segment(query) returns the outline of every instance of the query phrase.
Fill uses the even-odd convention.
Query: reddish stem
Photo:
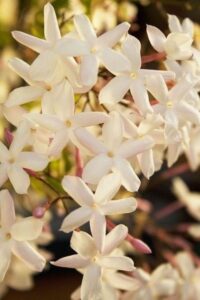
[[[76,170],[76,176],[82,177],[83,167],[83,162],[80,152],[79,148],[76,147],[75,150],[75,154]]]
[[[190,171],[190,167],[188,163],[186,163],[188,162],[184,163],[178,166],[171,168],[166,171],[165,171],[160,174],[159,175],[161,179],[161,180],[165,180],[170,178],[181,174],[188,171],[189,169]]]
[[[12,142],[13,140],[13,135],[11,131],[7,128],[5,128],[4,132],[6,143],[7,141],[7,143],[9,147]]]
[[[178,201],[171,203],[165,207],[163,209],[159,210],[159,212],[155,214],[155,219],[158,220],[170,215],[180,209],[184,207],[184,204]]]
[[[160,52],[162,53],[155,53],[148,55],[142,56],[142,64],[150,63],[151,62],[155,61],[159,61],[165,58],[166,56],[165,52]]]

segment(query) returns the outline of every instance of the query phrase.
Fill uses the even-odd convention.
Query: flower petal
[[[13,225],[10,232],[11,232],[12,238],[13,238],[18,241],[29,241],[34,240],[37,238],[38,238],[42,231],[44,223],[42,220],[37,219],[33,217],[28,217],[18,221],[14,224]]]
[[[68,233],[78,228],[89,221],[91,217],[92,213],[92,212],[91,208],[87,207],[81,207],[77,209],[76,209],[67,215],[64,220],[61,226],[61,230],[67,233]]]
[[[94,54],[87,54],[89,55],[85,55],[81,58],[80,71],[80,80],[82,84],[88,86],[92,86],[96,84],[98,76],[98,68],[99,64],[98,60]]]
[[[64,176],[63,180],[62,181],[62,185],[64,189],[80,206],[87,205],[89,206],[93,204],[94,202],[94,196],[90,189],[89,188],[81,178],[77,176]]]
[[[0,162],[4,162],[8,160],[9,158],[9,152],[6,146],[0,141]]]
[[[81,299],[85,300],[90,299],[99,299],[100,295],[102,295],[101,290],[101,267],[95,264],[90,264],[92,265],[88,266],[84,273],[84,274],[81,286]]]
[[[74,19],[74,24],[77,31],[81,38],[82,39],[87,41],[90,47],[93,47],[96,41],[96,34],[88,17],[82,14],[78,15],[75,15]]]
[[[58,24],[57,19],[54,8],[53,7],[50,3],[47,3],[44,7],[44,33],[46,40],[50,43],[54,44],[57,40],[61,38],[61,36]]]
[[[4,279],[9,267],[11,260],[11,252],[10,247],[8,243],[3,243],[2,245],[1,243],[0,252],[0,258],[1,256],[0,263],[0,281],[1,283]]]
[[[63,37],[56,45],[56,52],[57,52],[65,57],[68,56],[76,57],[84,55],[87,55],[90,51],[90,50],[86,42],[84,41],[73,38],[67,37]]]
[[[69,133],[67,129],[64,129],[59,131],[54,135],[53,139],[50,144],[48,151],[48,155],[57,157],[57,156],[61,155],[61,153],[63,150],[67,145],[69,141]]]
[[[130,77],[126,76],[119,76],[115,77],[107,84],[102,88],[99,94],[99,99],[100,103],[106,103],[115,104],[123,99],[124,96],[128,91],[130,87],[131,81]]]
[[[153,152],[152,149],[149,149],[138,155],[138,159],[142,173],[144,174],[147,179],[148,179],[154,174],[155,170],[155,165],[153,156]]]
[[[168,89],[166,84],[163,78],[160,74],[156,75],[158,76],[150,75],[147,77],[146,78],[146,85],[148,90],[156,99],[157,100],[162,103],[165,104],[168,98]]]
[[[137,206],[137,202],[134,198],[130,197],[131,198],[127,198],[116,200],[110,201],[103,205],[101,208],[104,214],[107,215],[122,214],[129,213],[135,211]]]
[[[12,164],[8,170],[8,175],[9,179],[13,186],[15,190],[18,194],[26,194],[29,186],[30,185],[30,181],[29,176],[21,167],[16,164]]]
[[[8,177],[7,173],[7,169],[6,164],[0,164],[0,187],[7,181]]]
[[[37,100],[43,95],[44,91],[45,90],[41,87],[31,86],[27,86],[23,87],[20,87],[15,89],[10,93],[6,102],[5,103],[6,107],[9,107],[23,104],[31,102]]]
[[[176,111],[180,119],[182,119],[184,122],[185,120],[189,121],[194,124],[200,124],[200,114],[198,110],[194,107],[188,103],[182,101],[180,104],[179,102],[177,106],[176,104]]]
[[[104,256],[106,257],[102,257],[99,263],[104,268],[112,269],[116,270],[127,271],[127,272],[135,270],[134,269],[134,265],[132,259],[129,259],[131,258],[120,256],[122,257],[107,256],[109,257]]]
[[[1,222],[1,226],[6,230],[4,231],[10,230],[10,227],[14,224],[15,220],[15,209],[13,200],[8,190],[4,190],[0,191],[0,204]]]
[[[27,82],[30,84],[31,81],[29,77],[29,71],[30,65],[24,61],[18,58],[14,57],[14,58],[9,59],[8,64],[11,69]]]
[[[176,17],[178,16],[168,14],[168,25],[171,32],[182,32],[182,30],[180,22],[178,18]]]
[[[87,258],[95,256],[95,255],[97,251],[96,246],[91,236],[85,232],[81,231],[74,231],[70,242],[71,248],[83,257],[85,257]]]
[[[127,226],[126,226],[122,224],[116,226],[106,235],[105,240],[105,245],[103,250],[103,254],[106,255],[107,255],[113,251],[115,249],[120,246],[120,244],[124,241],[128,234],[128,230]]]
[[[150,104],[148,94],[145,87],[143,82],[139,79],[133,79],[130,87],[131,94],[137,107],[141,112],[142,114],[151,113],[153,112],[153,110]]]
[[[122,46],[122,51],[126,56],[129,60],[131,62],[132,70],[136,71],[140,69],[141,67],[141,53],[140,55],[141,48],[141,44],[139,40],[133,36],[131,35],[127,35],[126,39],[123,41]]]
[[[164,34],[157,28],[155,26],[147,25],[147,34],[150,42],[153,48],[159,52],[163,52],[164,50],[164,45],[166,41],[166,38]]]
[[[76,114],[73,119],[75,128],[76,127],[86,127],[96,125],[103,123],[107,120],[108,120],[108,116],[104,113],[100,112],[81,112],[77,114]]]
[[[33,152],[21,152],[18,157],[17,160],[17,162],[21,167],[35,171],[41,171],[45,169],[49,161],[46,155]]]
[[[131,165],[127,160],[123,159],[118,159],[116,160],[115,161],[115,167],[119,172],[121,176],[122,181],[122,185],[129,191],[133,192],[138,190],[140,185],[140,181],[138,177],[131,166]]]
[[[97,248],[100,252],[103,250],[105,237],[106,231],[106,221],[105,216],[101,214],[97,211],[95,211],[92,216],[90,220],[90,228],[92,235],[93,238]]]
[[[85,166],[83,170],[82,176],[85,181],[92,184],[97,184],[104,175],[108,174],[112,166],[112,158],[109,157],[104,154],[100,154],[90,160]],[[95,169],[95,173],[94,171]]]
[[[119,149],[117,153],[122,157],[125,158],[130,158],[147,150],[153,147],[154,145],[154,140],[149,136],[147,136],[137,140],[128,140],[123,143],[122,144]]]
[[[39,53],[46,50],[50,47],[50,44],[46,41],[44,40],[33,36],[19,31],[12,31],[12,35],[15,40],[27,47]]]
[[[12,156],[17,157],[18,155],[22,150],[28,143],[28,141],[30,137],[31,133],[30,125],[28,124],[27,120],[25,120],[21,122],[16,131],[12,142],[10,146],[9,150],[12,155]]]
[[[41,272],[45,266],[45,262],[46,264],[44,257],[39,254],[29,243],[25,242],[14,241],[13,244],[12,250],[15,255],[21,260],[25,263],[32,269],[36,271]]]
[[[69,268],[77,268],[75,269],[83,268],[87,267],[90,262],[88,259],[84,258],[79,255],[75,254],[70,256],[64,257],[55,261],[51,262],[52,265],[60,267]]]
[[[174,86],[170,89],[168,98],[174,103],[176,102],[180,102],[183,98],[188,92],[188,91],[192,89],[194,84],[189,81],[185,78],[184,78],[181,80]]]

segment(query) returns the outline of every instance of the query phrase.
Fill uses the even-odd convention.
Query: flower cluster
[[[30,65],[18,58],[14,58],[9,61],[10,67],[26,82],[26,86],[16,88],[9,95],[3,106],[2,111],[5,117],[16,129],[7,137],[8,147],[0,141],[0,187],[9,179],[16,193],[22,195],[27,194],[30,184],[30,177],[38,177],[38,172],[44,171],[48,164],[60,159],[66,148],[76,155],[76,174],[65,175],[62,181],[62,188],[79,206],[64,218],[61,230],[67,233],[72,232],[71,248],[78,253],[52,262],[56,266],[78,269],[83,275],[81,289],[73,295],[74,299],[119,299],[118,290],[126,290],[121,299],[156,299],[161,296],[165,299],[184,299],[189,298],[169,298],[179,293],[183,293],[184,287],[191,278],[187,269],[183,270],[182,279],[175,269],[168,265],[161,266],[151,276],[143,271],[135,269],[133,261],[123,253],[119,247],[128,236],[128,228],[121,223],[108,232],[107,216],[120,215],[135,212],[137,205],[136,199],[130,194],[139,190],[141,183],[139,175],[143,174],[148,180],[161,166],[165,159],[169,167],[175,163],[184,152],[193,171],[200,165],[200,145],[198,141],[200,126],[200,100],[198,95],[200,78],[199,52],[193,46],[193,23],[186,18],[181,25],[176,16],[169,15],[169,26],[170,32],[167,37],[156,27],[147,25],[147,35],[152,46],[158,53],[154,54],[152,60],[163,59],[163,70],[150,70],[145,67],[148,60],[141,56],[141,45],[139,40],[128,33],[130,26],[126,21],[98,36],[87,16],[80,14],[73,17],[74,29],[62,37],[53,6],[49,3],[44,6],[44,40],[19,31],[11,33],[15,40],[39,54]],[[1,214],[0,265],[0,278],[3,280],[10,265],[12,253],[36,270],[41,271],[46,263],[43,257],[26,242],[36,239],[41,233],[44,221],[31,217],[16,221],[13,200],[7,190],[1,190],[0,195]],[[90,234],[80,230],[81,226],[89,222]],[[118,193],[122,188],[129,192],[129,196],[121,198]],[[132,272],[132,277],[124,274],[120,271]],[[43,212],[37,210],[34,214],[43,216]],[[177,256],[178,263],[183,259],[182,255]]]

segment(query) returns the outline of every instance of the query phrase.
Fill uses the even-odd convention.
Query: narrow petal
[[[148,90],[155,98],[155,99],[164,104],[165,104],[168,98],[168,89],[166,84],[162,76],[158,74],[157,76],[151,75],[146,78],[146,85]]]
[[[85,55],[81,58],[80,71],[80,80],[82,84],[88,86],[92,86],[96,84],[98,76],[98,66],[99,64],[97,59],[95,55],[93,54],[87,54],[89,55]]]
[[[44,40],[33,36],[19,31],[12,31],[12,35],[15,40],[27,47],[39,53],[46,50],[50,47],[50,44],[46,41]]]
[[[57,157],[61,155],[61,153],[63,150],[67,145],[69,141],[69,133],[67,129],[66,129],[58,131],[54,136],[53,139],[50,144],[48,151],[48,155]]]
[[[180,102],[183,98],[188,92],[188,91],[192,89],[194,84],[187,80],[187,79],[184,78],[178,82],[169,92],[169,96],[168,97],[171,101],[176,102]]]
[[[61,226],[61,230],[67,233],[68,233],[78,228],[89,221],[91,217],[92,213],[92,212],[91,208],[87,207],[81,207],[77,209],[68,214],[66,218],[64,220]]]
[[[76,29],[78,33],[82,39],[87,41],[90,47],[93,47],[96,41],[96,34],[88,17],[82,14],[78,15],[75,15],[74,20],[74,24]]]
[[[178,18],[176,17],[178,16],[168,14],[168,25],[171,32],[182,32],[182,30],[180,22]]]
[[[137,107],[141,112],[141,113],[145,115],[147,112],[152,113],[153,110],[150,104],[148,94],[145,87],[143,82],[139,79],[133,79],[130,87],[131,94]]]
[[[140,55],[141,48],[141,44],[139,40],[133,36],[131,35],[127,35],[127,36],[123,43],[122,44],[122,51],[126,56],[129,60],[131,62],[132,70],[136,71],[140,69],[141,65],[141,53]]]
[[[6,162],[9,158],[9,152],[6,146],[0,141],[0,162]]]
[[[21,152],[18,157],[17,160],[17,162],[21,167],[35,171],[41,171],[45,169],[49,161],[49,160],[46,155],[33,152]]]
[[[12,236],[12,238],[18,241],[29,241],[34,240],[37,238],[38,238],[42,231],[44,223],[42,220],[37,219],[33,217],[28,217],[18,221],[14,224],[13,225],[10,232]]]
[[[119,174],[117,173],[112,173],[103,177],[100,181],[97,187],[95,194],[95,202],[103,204],[110,200],[115,196],[119,189],[121,185],[121,178]]]
[[[101,290],[101,267],[97,265],[93,264],[92,264],[86,268],[81,285],[81,298],[82,300],[95,299],[100,299],[101,295],[102,295]]]
[[[131,259],[127,257],[122,257],[124,256],[118,257],[111,256],[107,257],[102,257],[100,263],[101,266],[105,268],[117,270],[125,271],[129,272],[134,270],[134,265],[132,259]]]
[[[11,251],[8,243],[3,243],[2,245],[1,243],[0,252],[0,258],[1,256],[0,263],[0,281],[1,283],[4,279],[9,267],[11,260]]]
[[[108,120],[108,115],[104,114],[106,113],[98,112],[83,112],[76,114],[73,119],[74,121],[74,126],[77,127],[86,127],[96,125],[103,123]]]
[[[176,143],[168,145],[167,157],[167,161],[168,167],[171,167],[177,160],[181,152],[181,144],[179,143]]]
[[[47,3],[44,7],[44,32],[46,40],[50,43],[54,44],[57,40],[61,38],[61,36],[58,24],[57,19],[54,8],[53,7],[50,3]]]
[[[97,248],[100,252],[103,250],[105,237],[106,233],[106,221],[105,216],[101,214],[97,211],[95,211],[92,216],[90,220],[90,229],[95,243]]]
[[[115,104],[123,99],[124,96],[128,91],[130,87],[131,82],[131,78],[127,76],[117,76],[119,77],[114,77],[109,83],[102,88],[99,94],[99,97],[100,103],[106,103]]]
[[[182,29],[184,33],[188,33],[192,38],[194,34],[194,25],[192,21],[188,18],[185,18],[182,23]]]
[[[53,132],[58,131],[64,127],[63,124],[63,122],[56,117],[57,116],[46,114],[32,113],[28,113],[26,116],[26,118],[27,120],[35,125],[38,125],[48,130],[53,131]]]
[[[83,268],[87,267],[90,262],[89,260],[80,256],[75,254],[75,255],[68,256],[57,260],[58,261],[51,262],[52,265],[60,267],[69,268],[77,268],[75,269]]]
[[[89,54],[90,50],[86,42],[74,38],[66,37],[67,38],[63,38],[57,43],[56,47],[56,51],[64,57],[69,56],[76,57]]]
[[[76,176],[64,176],[63,180],[62,181],[62,185],[64,189],[80,206],[87,205],[89,206],[93,204],[94,202],[94,196],[90,189],[89,188],[81,178]]]
[[[164,50],[164,45],[166,41],[166,38],[164,34],[157,28],[155,26],[147,25],[147,34],[150,42],[153,48],[159,52],[163,52]]]
[[[102,129],[102,136],[105,144],[109,150],[110,151],[114,153],[116,152],[116,148],[117,150],[120,146],[123,138],[123,126],[120,115],[116,112],[111,112],[109,116],[111,116],[103,126]]]
[[[20,123],[24,118],[24,117],[27,112],[25,109],[19,106],[7,107],[5,105],[2,109],[2,112],[4,116],[7,120],[10,123],[16,127],[18,127]]]
[[[98,140],[97,138],[90,134],[87,130],[80,128],[79,128],[74,131],[75,135],[80,143],[82,145],[94,154],[106,153],[107,151],[107,150],[103,143]]]
[[[91,257],[95,256],[97,251],[96,246],[93,239],[88,233],[81,231],[74,231],[70,242],[71,248],[83,257]]]
[[[122,54],[121,53],[109,48],[104,48],[98,53],[98,57],[99,57],[101,62],[111,73],[116,75],[119,74],[127,72],[131,72],[131,66],[129,60]]]
[[[183,101],[176,106],[176,111],[180,119],[184,121],[186,120],[189,121],[194,124],[200,124],[200,114],[198,110],[194,107],[188,103]]]
[[[138,155],[138,158],[140,166],[142,172],[148,180],[154,173],[155,171],[155,165],[153,156],[153,152],[152,149],[149,149]]]
[[[127,226],[126,226],[122,224],[116,226],[106,235],[105,242],[105,246],[103,250],[103,254],[106,255],[107,255],[113,251],[115,249],[120,246],[120,244],[124,241],[128,234],[128,230]]]
[[[138,190],[140,185],[140,181],[137,175],[136,174],[128,161],[124,159],[117,159],[115,162],[115,167],[119,172],[121,174],[122,184],[127,190],[133,192]]]
[[[117,153],[122,157],[125,158],[130,158],[151,148],[154,146],[154,140],[149,136],[147,136],[137,140],[128,140],[123,143],[120,147]]]
[[[19,166],[15,164],[12,164],[8,170],[8,175],[9,179],[15,190],[18,194],[26,194],[29,186],[30,184],[30,179],[28,174]]]
[[[6,164],[0,164],[0,187],[2,187],[2,186],[7,180],[8,179],[7,170]]]
[[[97,42],[98,46],[103,48],[104,47],[109,47],[111,48],[117,44],[120,40],[123,35],[127,33],[130,27],[130,24],[127,22],[123,22],[112,29],[104,33],[100,36],[98,37]]]
[[[39,254],[29,243],[25,242],[14,241],[12,250],[15,255],[25,263],[32,269],[36,271],[41,272],[44,268],[46,263],[44,257]]]
[[[17,129],[15,133],[14,138],[10,146],[9,150],[12,155],[12,156],[17,157],[18,155],[22,150],[28,143],[30,137],[31,131],[30,126],[26,120],[25,120],[21,122]]]
[[[3,190],[1,191],[0,192],[0,204],[1,222],[1,226],[6,230],[10,230],[10,227],[14,224],[15,220],[15,209],[13,200],[8,190]]]
[[[104,175],[108,174],[112,166],[112,158],[111,158],[104,154],[100,154],[90,160],[84,167],[82,176],[84,180],[88,183],[95,184],[97,184]],[[94,171],[95,169],[95,173]]]
[[[18,58],[14,57],[15,58],[11,58],[8,62],[9,67],[22,78],[27,82],[30,84],[31,81],[29,77],[29,71],[30,65],[24,61]]]
[[[101,208],[104,214],[107,215],[123,214],[132,212],[136,210],[137,205],[137,201],[134,198],[130,197],[132,198],[128,198],[116,200],[110,201],[103,205]]]
[[[40,99],[44,92],[44,89],[40,87],[32,86],[26,86],[24,87],[20,87],[15,89],[9,94],[8,98],[5,103],[6,107],[9,107],[23,104],[27,103]]]

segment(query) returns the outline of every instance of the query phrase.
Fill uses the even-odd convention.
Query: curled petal
[[[147,34],[150,42],[154,49],[158,51],[159,52],[163,52],[164,50],[164,43],[166,42],[166,38],[164,34],[157,28],[155,26],[147,25]]]
[[[89,260],[84,258],[79,255],[75,255],[77,254],[69,256],[68,257],[64,257],[53,262],[53,260],[51,263],[52,265],[60,267],[69,268],[83,268],[87,267],[90,261]]]

